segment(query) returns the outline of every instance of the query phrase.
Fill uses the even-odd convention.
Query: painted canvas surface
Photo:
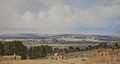
[[[0,0],[0,64],[120,64],[120,0]]]

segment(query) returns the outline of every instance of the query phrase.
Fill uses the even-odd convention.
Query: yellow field
[[[83,63],[80,58],[75,58],[71,59],[59,60],[48,59],[34,60],[17,60],[15,61],[16,60],[12,61],[4,61],[0,63],[3,64],[83,64]]]
[[[30,59],[24,60],[19,60],[5,61],[0,62],[0,64],[120,64],[120,57],[118,56],[113,55],[109,56],[96,56],[95,53],[97,52],[93,51],[80,51],[82,52],[77,52],[71,53],[65,56],[65,59],[61,60],[48,59],[47,57],[39,59],[29,60]],[[83,60],[84,58],[84,62]]]
[[[91,57],[87,59],[85,60],[87,61],[82,61],[83,58],[75,58],[60,60],[47,59],[43,59],[29,60],[18,60],[8,61],[4,61],[0,63],[1,64],[120,64],[120,57],[116,57],[115,56],[111,57]]]

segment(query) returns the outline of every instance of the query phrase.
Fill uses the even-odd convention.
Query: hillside
[[[45,39],[52,38],[50,39],[57,38],[55,39],[62,38],[67,38],[80,39],[92,39],[104,41],[120,41],[120,37],[117,35],[118,36],[106,35],[90,35],[76,34],[58,34],[60,35],[54,34],[1,34],[0,37],[0,39]]]

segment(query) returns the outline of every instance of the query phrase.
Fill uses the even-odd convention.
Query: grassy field
[[[118,56],[109,56],[101,57],[95,56],[95,53],[97,52],[93,51],[82,51],[80,52],[76,52],[68,54],[64,57],[66,58],[62,60],[57,60],[46,58],[36,59],[32,60],[26,59],[28,60],[18,60],[8,61],[4,61],[0,62],[0,64],[120,64],[120,57]],[[82,60],[85,59],[85,61]]]
[[[75,63],[79,64],[83,64],[83,63],[80,58],[71,58],[73,59],[68,59],[60,60],[46,59],[32,60],[23,60],[9,61],[4,61],[0,63],[2,64],[77,64]]]
[[[9,61],[1,62],[0,64],[120,64],[120,58],[118,57],[113,57],[109,59],[105,57],[93,57],[86,60],[87,61],[82,61],[82,58],[75,58],[60,60],[55,60],[51,59],[53,60],[49,59],[45,59],[33,60],[21,60],[13,61]]]

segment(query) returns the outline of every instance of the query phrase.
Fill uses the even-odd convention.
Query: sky
[[[0,0],[0,34],[6,34],[26,33],[30,33],[49,34],[59,34],[63,33],[72,34],[87,34],[112,35],[120,34],[120,0]]]

